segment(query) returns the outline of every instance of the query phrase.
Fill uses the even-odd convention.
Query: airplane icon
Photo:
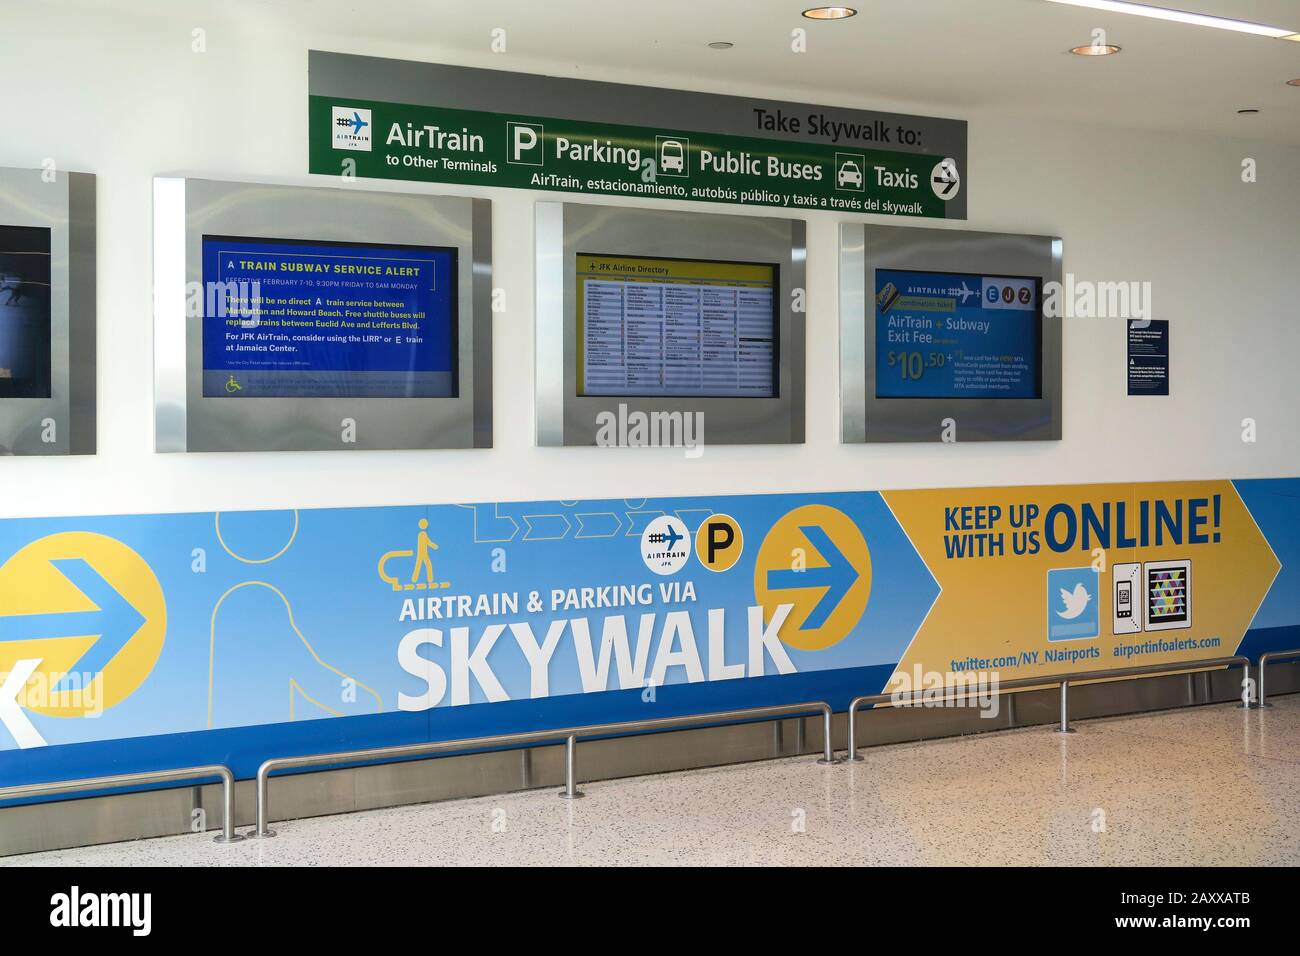
[[[354,111],[353,118],[350,124],[352,126],[354,135],[358,134],[364,127],[369,125],[369,122],[362,119],[357,111]]]
[[[672,551],[678,542],[683,539],[683,535],[679,534],[675,527],[670,526],[666,535],[664,536],[666,545],[668,551]]]
[[[964,280],[960,288],[956,292],[956,294],[961,296],[961,302],[964,305],[969,297],[977,294],[975,290],[969,288]]]

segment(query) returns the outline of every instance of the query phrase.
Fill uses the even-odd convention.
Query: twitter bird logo
[[[1064,609],[1056,611],[1057,616],[1066,620],[1072,620],[1077,618],[1085,611],[1091,598],[1090,594],[1084,584],[1080,581],[1071,592],[1063,588],[1059,589],[1059,593]]]
[[[1054,568],[1048,570],[1044,608],[1047,624],[1048,641],[1065,641],[1095,638],[1100,635],[1099,606],[1099,576],[1097,571],[1090,567],[1078,568]]]

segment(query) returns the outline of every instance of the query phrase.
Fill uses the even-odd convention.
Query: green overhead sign
[[[773,102],[313,52],[309,106],[310,172],[320,174],[679,200],[929,218],[965,218],[965,122]],[[575,116],[587,106],[591,115]]]

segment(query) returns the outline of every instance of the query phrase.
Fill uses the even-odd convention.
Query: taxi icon
[[[837,186],[841,188],[851,186],[857,188],[861,188],[863,184],[863,179],[861,170],[856,162],[852,160],[846,160],[839,168],[837,174]]]

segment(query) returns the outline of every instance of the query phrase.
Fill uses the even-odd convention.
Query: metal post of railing
[[[1063,680],[1060,684],[1060,724],[1057,732],[1061,734],[1071,734],[1076,732],[1069,726],[1068,705],[1068,698],[1069,680]]]
[[[829,705],[823,705],[823,755],[817,762],[822,765],[834,765],[840,762],[834,755],[833,750],[831,733],[832,711]]]
[[[862,762],[866,759],[857,753],[856,734],[856,717],[859,699],[855,698],[849,705],[847,715],[847,750],[845,762]]]
[[[586,795],[577,789],[576,780],[576,753],[577,739],[575,735],[569,735],[565,741],[565,788],[557,795],[562,798],[571,800],[581,798]]]
[[[263,763],[259,769],[256,781],[256,819],[255,828],[246,835],[248,839],[266,839],[276,837],[276,831],[270,829],[268,824],[269,780],[268,762]]]
[[[845,754],[844,761],[851,763],[860,763],[867,759],[858,754],[858,701],[862,701],[862,697],[854,697],[849,703],[849,752]]]
[[[227,767],[220,765],[203,765],[192,767],[22,785],[0,788],[0,801],[52,795],[81,793],[164,783],[189,783],[203,778],[216,777],[220,779],[223,789],[223,810],[222,833],[214,838],[214,842],[224,844],[242,841],[244,837],[234,832],[234,776]]]
[[[221,844],[243,841],[244,837],[234,832],[235,810],[234,789],[234,781],[233,774],[227,768],[221,767],[224,773],[220,775],[222,780],[223,830],[221,834],[214,838],[214,842]]]
[[[1257,693],[1258,707],[1263,708],[1273,707],[1267,701],[1265,678],[1267,667],[1271,664],[1280,660],[1291,658],[1300,658],[1300,648],[1268,652],[1261,655],[1258,662],[1258,678]]]

